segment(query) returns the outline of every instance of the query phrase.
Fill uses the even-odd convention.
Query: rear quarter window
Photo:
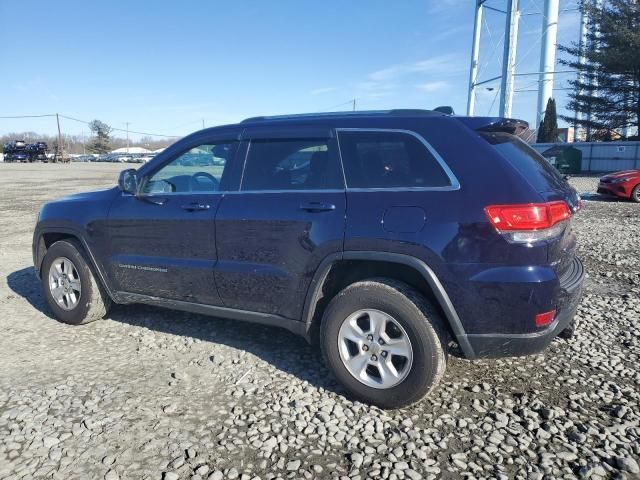
[[[450,179],[432,152],[415,136],[405,132],[385,131],[339,131],[338,136],[347,184],[351,188],[393,188],[446,187],[451,185]]]
[[[566,188],[566,183],[558,171],[546,160],[532,148],[523,141],[517,137],[508,133],[500,132],[482,132],[478,134],[491,145],[539,192],[547,191],[559,188]]]

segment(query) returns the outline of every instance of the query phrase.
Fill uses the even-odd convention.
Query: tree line
[[[83,154],[87,153],[104,154],[118,148],[127,147],[127,142],[126,138],[112,136],[112,130],[106,123],[95,120],[88,125],[92,135],[88,136],[65,134],[61,135],[63,149],[66,154]],[[48,135],[30,131],[24,132],[13,132],[0,135],[0,152],[3,145],[14,140],[23,140],[28,143],[43,141],[47,143],[51,152],[55,151],[58,141],[57,135]],[[152,150],[166,147],[173,143],[176,139],[167,139],[147,136],[143,136],[136,140],[129,140],[129,147],[140,147]]]

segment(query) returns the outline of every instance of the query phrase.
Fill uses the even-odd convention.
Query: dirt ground
[[[451,356],[442,385],[427,399],[408,409],[385,411],[349,400],[322,364],[318,352],[285,330],[142,306],[116,306],[105,320],[77,328],[54,321],[46,306],[32,266],[31,238],[40,204],[70,193],[114,186],[122,164],[0,164],[0,393],[0,479],[33,478],[179,479],[372,478],[519,478],[527,480],[549,478],[640,478],[640,205],[585,195],[585,209],[574,219],[588,276],[579,316],[580,326],[573,340],[556,339],[544,354],[526,358],[472,362]],[[579,192],[595,192],[595,177],[570,179]]]

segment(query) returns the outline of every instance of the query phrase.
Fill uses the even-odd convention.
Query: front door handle
[[[188,204],[182,205],[182,207],[184,210],[192,212],[193,211],[197,211],[208,210],[210,207],[210,205],[197,202],[193,202]]]
[[[311,212],[315,212],[332,211],[336,209],[336,207],[334,204],[319,202],[305,202],[300,205],[300,209]]]

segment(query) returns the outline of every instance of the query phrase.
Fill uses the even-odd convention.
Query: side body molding
[[[316,305],[321,296],[322,286],[334,262],[341,260],[358,260],[381,261],[400,264],[408,266],[419,272],[431,288],[435,297],[443,311],[460,347],[466,358],[471,359],[475,358],[475,353],[468,339],[458,315],[451,301],[442,284],[435,273],[426,263],[412,256],[387,252],[373,251],[343,251],[329,256],[322,262],[312,280],[306,297],[302,320],[305,324],[308,338]]]

